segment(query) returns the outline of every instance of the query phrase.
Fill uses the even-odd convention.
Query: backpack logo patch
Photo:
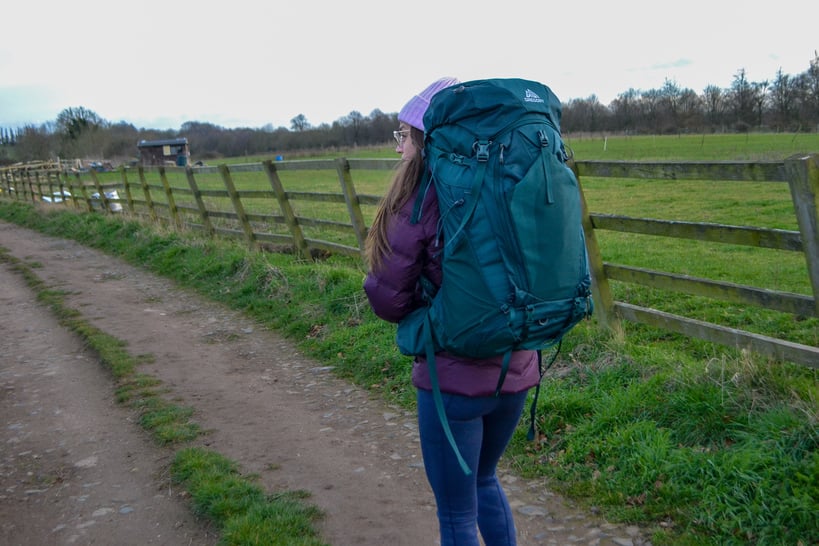
[[[545,101],[541,98],[534,92],[529,89],[526,89],[525,93],[524,102],[541,103]]]

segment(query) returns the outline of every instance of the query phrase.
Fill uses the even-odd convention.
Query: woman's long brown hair
[[[384,258],[389,255],[392,251],[388,238],[388,228],[393,219],[418,187],[423,170],[423,157],[421,153],[423,146],[423,132],[411,126],[410,138],[418,152],[411,158],[401,161],[394,174],[390,186],[378,206],[372,226],[368,232],[365,244],[365,258],[371,270],[376,271],[382,266]]]

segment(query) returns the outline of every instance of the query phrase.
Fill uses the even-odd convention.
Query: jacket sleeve
[[[408,204],[394,220],[388,232],[388,239],[393,252],[385,257],[381,268],[377,271],[368,273],[364,283],[364,289],[372,308],[376,315],[387,321],[396,323],[422,304],[419,280],[422,274],[428,276],[433,283],[440,284],[440,268],[434,264],[434,254],[435,228],[437,221],[437,203],[426,198],[421,221],[415,224],[410,223],[410,215],[415,198],[411,197]]]

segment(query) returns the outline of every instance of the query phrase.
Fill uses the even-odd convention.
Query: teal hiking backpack
[[[424,214],[421,204],[431,183],[437,192],[443,281],[437,290],[421,279],[428,305],[413,312],[398,324],[397,342],[402,354],[427,356],[435,401],[444,430],[466,474],[470,473],[451,436],[441,401],[434,355],[441,351],[472,358],[504,356],[496,391],[499,395],[513,350],[539,350],[555,346],[578,322],[592,314],[591,283],[581,219],[581,198],[577,179],[566,163],[568,158],[560,133],[561,104],[550,88],[540,83],[519,79],[488,79],[460,83],[434,94],[424,118],[426,171],[413,214],[414,223]],[[534,435],[534,400],[530,436]]]

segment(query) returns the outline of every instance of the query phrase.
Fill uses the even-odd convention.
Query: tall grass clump
[[[819,524],[814,516],[819,511],[819,443],[816,371],[746,355],[741,359],[694,360],[672,349],[655,348],[652,359],[626,344],[614,355],[600,355],[596,361],[562,362],[545,377],[537,414],[538,442],[526,442],[520,430],[510,451],[514,466],[525,475],[547,477],[557,489],[599,507],[612,519],[656,527],[654,544],[812,544],[819,535]]]
[[[241,475],[236,464],[216,453],[198,448],[187,448],[177,452],[171,465],[171,474],[174,481],[184,485],[190,493],[194,510],[198,515],[214,522],[221,530],[221,544],[236,546],[324,546],[312,525],[323,515],[316,507],[300,502],[307,495],[298,491],[268,495],[249,477]]]

